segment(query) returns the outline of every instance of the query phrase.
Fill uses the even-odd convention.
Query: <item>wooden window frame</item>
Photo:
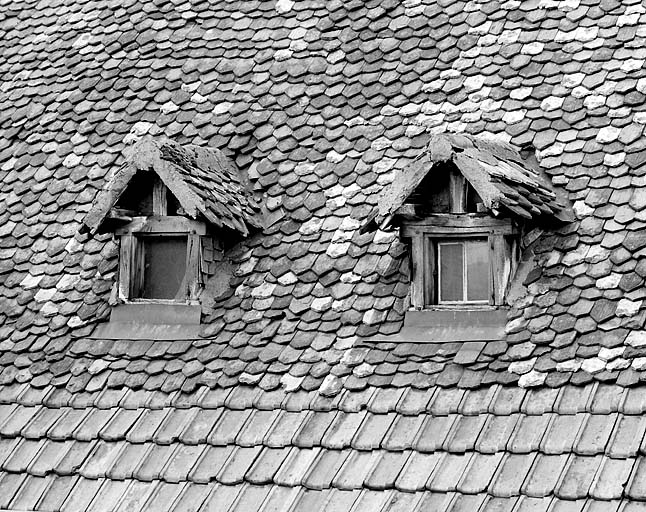
[[[517,257],[519,228],[509,219],[497,219],[485,214],[466,214],[431,214],[420,220],[406,221],[401,228],[401,238],[410,239],[411,251],[411,307],[415,309],[453,309],[496,308],[504,305],[506,292],[517,265]],[[466,240],[475,238],[487,238],[489,245],[489,268],[490,296],[487,303],[470,301],[439,304],[437,288],[438,277],[437,260],[435,249],[437,242],[451,239]]]
[[[127,224],[115,230],[115,235],[120,237],[120,246],[118,292],[119,299],[126,303],[145,303],[196,304],[203,285],[202,270],[202,237],[208,234],[205,223],[180,216],[168,216],[167,188],[159,178],[153,185],[153,215],[134,217]],[[186,262],[186,271],[182,287],[175,299],[149,299],[134,297],[136,290],[143,290],[144,268],[145,256],[141,239],[148,236],[161,237],[171,237],[186,236],[187,241]]]
[[[468,267],[466,253],[468,242],[473,240],[488,241],[483,237],[474,236],[472,237],[458,237],[439,239],[432,237],[428,237],[424,240],[426,244],[432,244],[434,252],[435,260],[432,264],[435,267],[432,274],[435,282],[434,290],[437,300],[437,305],[444,306],[467,305],[480,305],[489,303],[489,299],[477,300],[468,300]],[[441,249],[443,245],[458,245],[458,243],[461,247],[463,255],[462,276],[462,296],[465,300],[443,300],[441,296],[442,284],[442,274],[439,270],[442,258],[442,251]],[[491,263],[489,263],[487,270],[488,295],[491,295]],[[489,254],[489,260],[492,255]]]
[[[201,248],[202,244],[201,237],[206,234],[206,226],[202,223],[181,217],[154,217],[136,218],[130,223],[116,231],[121,240],[119,266],[119,297],[122,302],[143,303],[156,303],[189,304],[196,303],[202,287],[202,259]],[[144,257],[142,238],[149,236],[160,237],[171,237],[186,236],[187,240],[186,265],[186,273],[181,292],[175,299],[148,299],[136,297],[135,291],[143,289]]]

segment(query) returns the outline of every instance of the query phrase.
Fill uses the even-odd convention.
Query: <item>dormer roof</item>
[[[453,133],[439,133],[432,135],[424,149],[417,158],[395,175],[391,184],[383,189],[379,197],[377,210],[373,214],[378,225],[385,228],[398,210],[426,177],[435,171],[440,165],[451,162],[478,194],[487,210],[495,216],[510,215],[529,220],[552,218],[571,221],[569,210],[565,200],[559,198],[555,188],[541,170],[528,159],[524,159],[512,145],[482,137]]]
[[[215,227],[226,227],[246,236],[252,228],[260,228],[259,209],[252,197],[245,187],[234,163],[219,150],[192,145],[181,145],[166,138],[157,139],[147,136],[138,141],[126,151],[126,160],[112,178],[107,181],[103,189],[98,195],[83,222],[86,229],[94,234],[109,216],[111,211],[138,171],[153,171],[177,199],[187,216],[196,219],[201,215]]]

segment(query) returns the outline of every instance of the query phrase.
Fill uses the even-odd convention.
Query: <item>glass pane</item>
[[[467,301],[485,301],[489,299],[489,258],[488,256],[489,252],[487,240],[467,241],[466,249],[467,271]]]
[[[463,243],[438,243],[439,251],[440,283],[440,289],[439,298],[440,302],[453,301],[463,301]]]
[[[140,239],[144,245],[144,288],[142,298],[159,299],[175,299],[186,273],[187,237],[157,237],[147,236]]]

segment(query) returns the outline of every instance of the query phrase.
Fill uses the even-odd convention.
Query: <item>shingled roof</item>
[[[10,2],[0,11],[0,507],[14,510],[382,510],[506,510],[631,511],[643,508],[645,321],[646,159],[646,9],[636,0],[537,0],[532,2],[416,1],[290,1],[128,3],[92,1],[58,3]],[[435,132],[491,136],[515,148],[535,147],[541,170],[569,195],[576,220],[526,241],[504,339],[486,343],[385,343],[368,341],[373,335],[398,333],[408,306],[409,276],[407,249],[395,231],[360,232],[386,187],[424,151]],[[227,253],[234,275],[221,295],[203,306],[204,336],[191,341],[106,340],[89,338],[95,325],[110,315],[109,297],[117,269],[117,246],[110,236],[78,233],[97,194],[126,160],[127,147],[146,135],[222,153],[247,175],[253,192],[264,199],[263,227]]]

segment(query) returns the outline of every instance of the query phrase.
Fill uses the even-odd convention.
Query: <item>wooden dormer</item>
[[[249,234],[250,230],[262,226],[257,216],[258,208],[252,197],[245,188],[232,163],[218,151],[190,146],[185,147],[167,140],[158,141],[148,138],[141,141],[131,148],[126,161],[97,197],[84,222],[85,231],[92,233],[99,231],[112,232],[120,243],[119,270],[117,297],[120,302],[146,301],[180,303],[194,303],[198,300],[205,280],[215,272],[216,263],[222,259],[225,248]]]
[[[399,227],[401,237],[409,243],[411,266],[411,304],[414,309],[496,307],[506,305],[506,293],[520,258],[520,239],[527,225],[558,221],[568,217],[568,207],[557,195],[548,179],[509,145],[459,134],[438,134],[432,136],[425,151],[396,175],[392,183],[382,191],[377,207],[364,229]]]

